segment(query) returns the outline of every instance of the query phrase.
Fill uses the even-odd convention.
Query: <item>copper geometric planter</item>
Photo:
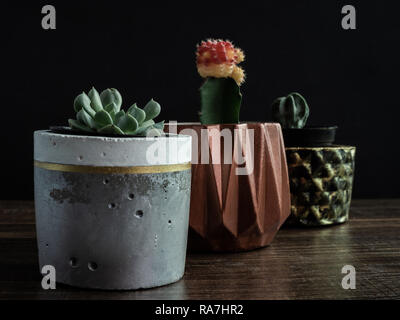
[[[196,123],[178,123],[177,128],[178,133],[191,135],[193,155],[192,160],[192,180],[190,222],[188,246],[190,251],[208,251],[229,252],[250,250],[268,245],[290,213],[290,197],[288,175],[284,145],[280,125],[275,123],[254,123],[211,125],[203,125]],[[238,155],[237,160],[227,164],[226,159]],[[229,138],[223,138],[231,133],[233,147],[229,148]],[[254,149],[251,148],[251,132],[254,136]],[[246,169],[248,174],[237,175],[237,170],[242,172]],[[241,163],[240,155],[247,159],[245,164]],[[210,163],[204,163],[208,153],[210,157]],[[166,126],[166,132],[173,132],[170,126]],[[202,136],[206,144],[200,142]]]

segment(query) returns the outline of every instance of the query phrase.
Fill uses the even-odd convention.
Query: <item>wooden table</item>
[[[38,266],[35,233],[33,202],[0,201],[0,299],[365,299],[400,299],[400,198],[392,200],[353,200],[351,212],[351,221],[343,225],[320,228],[282,228],[269,247],[245,253],[231,254],[188,254],[185,278],[174,284],[154,289],[135,291],[105,291],[83,290],[57,284],[57,290],[43,290]],[[349,264],[356,268],[356,290],[344,290],[341,285],[342,277],[341,268]]]

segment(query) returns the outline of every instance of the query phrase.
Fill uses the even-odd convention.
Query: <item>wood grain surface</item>
[[[390,200],[353,200],[351,212],[351,220],[347,224],[321,228],[284,228],[280,230],[271,245],[265,248],[244,253],[226,254],[189,254],[187,258],[186,271],[183,280],[171,285],[153,289],[134,291],[106,291],[84,290],[58,284],[56,290],[43,290],[40,283],[41,277],[38,266],[34,219],[33,202],[0,201],[0,299],[400,299],[400,198]],[[341,285],[342,275],[341,268],[348,263],[356,268],[356,290],[344,290]]]

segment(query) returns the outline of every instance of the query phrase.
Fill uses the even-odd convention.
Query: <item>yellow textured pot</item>
[[[355,161],[355,154],[356,148],[352,146],[333,145],[324,147],[286,147],[286,155],[289,173],[290,188],[291,194],[291,214],[286,223],[299,225],[314,226],[336,224],[346,222],[349,218],[349,211],[351,200]]]

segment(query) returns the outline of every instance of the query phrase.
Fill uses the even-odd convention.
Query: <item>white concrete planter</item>
[[[107,289],[133,289],[154,287],[171,283],[180,279],[184,272],[189,214],[191,179],[191,140],[190,136],[172,135],[167,137],[147,138],[136,137],[124,138],[73,135],[54,133],[47,131],[35,131],[34,138],[36,225],[40,267],[51,264],[56,270],[56,281],[79,287]],[[157,150],[155,159],[148,156]]]

